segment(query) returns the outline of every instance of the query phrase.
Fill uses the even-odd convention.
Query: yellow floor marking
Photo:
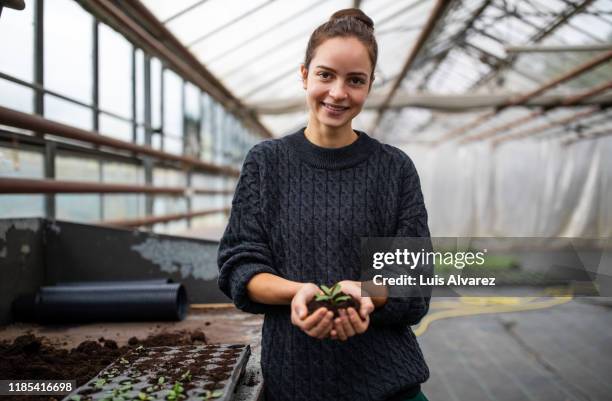
[[[448,318],[486,314],[517,312],[535,310],[547,308],[566,303],[572,300],[573,296],[565,290],[551,288],[544,291],[550,295],[541,297],[529,297],[525,298],[515,297],[463,297],[454,302],[439,301],[430,303],[432,308],[447,308],[447,309],[434,312],[425,316],[417,327],[413,330],[416,336],[422,335],[434,321]]]

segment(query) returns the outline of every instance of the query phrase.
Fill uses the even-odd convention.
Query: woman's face
[[[317,47],[308,69],[302,64],[301,69],[304,88],[306,92],[311,121],[315,119],[320,124],[335,129],[343,127],[351,123],[352,119],[360,113],[370,88],[371,62],[366,48],[358,39],[351,37],[335,37],[327,40]]]

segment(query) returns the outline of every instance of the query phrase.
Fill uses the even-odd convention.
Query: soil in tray
[[[57,348],[50,345],[44,337],[36,337],[29,334],[18,337],[12,342],[0,342],[0,378],[4,380],[13,379],[53,379],[76,380],[77,387],[83,385],[115,360],[127,354],[132,350],[141,345],[145,347],[160,346],[196,345],[205,343],[205,335],[199,330],[191,332],[185,331],[169,332],[150,336],[144,339],[131,338],[128,346],[119,347],[115,341],[101,338],[97,341],[84,341],[75,348],[69,350]],[[18,396],[14,397],[2,396],[1,400],[37,401],[59,399],[64,397],[60,395],[54,396]]]
[[[166,347],[137,347],[104,370],[77,391],[83,401],[113,397],[120,397],[127,400],[138,399],[144,400],[164,400],[201,399],[208,394],[213,399],[223,397],[225,392],[233,389],[230,380],[239,359],[243,362],[250,351],[243,345],[239,348],[230,348],[226,344],[210,345]]]

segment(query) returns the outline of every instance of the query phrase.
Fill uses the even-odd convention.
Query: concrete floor
[[[505,401],[517,400],[550,401],[612,400],[612,308],[574,300],[569,302],[537,310],[447,318],[435,322],[418,338],[431,370],[431,379],[422,387],[430,401],[443,400],[472,400]]]

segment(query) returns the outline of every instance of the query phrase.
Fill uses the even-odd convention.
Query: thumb
[[[300,305],[296,305],[294,309],[297,316],[301,319],[303,319],[305,316],[305,312],[304,308]]]

